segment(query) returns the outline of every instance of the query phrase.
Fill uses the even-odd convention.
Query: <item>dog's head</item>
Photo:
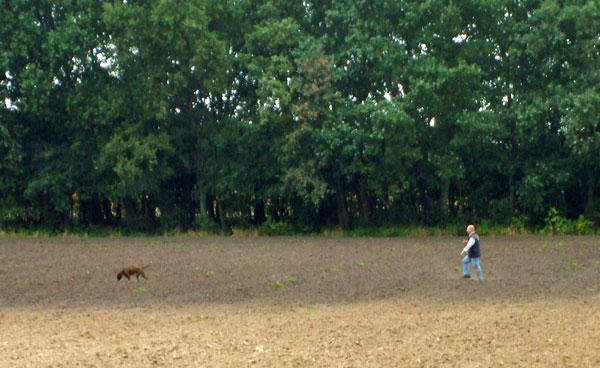
[[[120,280],[122,278],[123,274],[122,270],[121,273],[120,271],[117,275],[117,280]]]

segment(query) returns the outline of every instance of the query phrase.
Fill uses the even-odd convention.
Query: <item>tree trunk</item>
[[[449,197],[450,181],[448,180],[443,180],[442,179],[440,191],[441,189],[440,200],[439,209],[441,215],[444,219],[448,217],[449,201]]]
[[[124,216],[124,218],[131,218],[137,215],[137,205],[135,200],[130,197],[124,197],[123,200],[123,207],[122,216]]]
[[[360,219],[361,225],[369,226],[371,222],[371,216],[370,212],[369,199],[368,185],[366,176],[361,175],[360,184],[359,197],[360,215]]]
[[[143,214],[144,218],[151,221],[155,219],[156,217],[156,209],[154,205],[153,195],[142,195],[141,199],[142,209]]]
[[[199,197],[199,202],[200,200],[199,206],[200,204],[200,210],[199,214],[202,219],[208,217],[207,198],[206,193],[204,192],[202,192]]]
[[[254,223],[256,224],[260,224],[266,221],[265,206],[264,202],[262,199],[258,199],[255,201],[254,212]]]
[[[90,218],[88,201],[82,200],[84,201],[79,201],[79,221],[84,227],[88,227],[90,224]]]
[[[425,220],[425,216],[429,211],[429,205],[426,194],[426,186],[422,178],[418,178],[418,190],[416,196],[416,207],[417,213],[416,220],[421,221]]]
[[[349,228],[349,218],[346,207],[345,203],[345,199],[343,195],[343,193],[336,193],[336,200],[338,212],[338,222],[342,229],[345,230]]]
[[[587,206],[593,206],[593,205],[595,201],[595,183],[593,170],[589,169],[588,171],[587,192],[586,200],[587,202]]]
[[[122,201],[118,200],[115,203],[115,217],[120,228],[121,225],[122,227],[123,221],[123,217],[122,213],[123,213],[122,209],[123,209]]]
[[[349,228],[349,216],[347,211],[345,198],[343,192],[343,188],[341,182],[341,178],[338,176],[336,179],[336,200],[338,216],[338,223],[344,231]]]
[[[226,211],[225,210],[223,200],[217,200],[217,206],[219,219],[222,231],[224,232],[228,231],[227,230]]]
[[[102,210],[103,216],[105,220],[105,224],[112,226],[116,225],[118,221],[116,221],[111,209],[111,202],[108,198],[104,197],[101,200]]]
[[[514,177],[514,173],[510,172],[508,180],[509,188],[509,201],[511,212],[514,216],[515,210],[515,198]]]
[[[98,225],[103,224],[101,223],[105,221],[103,215],[101,198],[96,198],[91,200],[92,208],[91,207],[90,221],[92,225]]]

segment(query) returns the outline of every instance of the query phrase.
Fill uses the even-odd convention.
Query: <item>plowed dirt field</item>
[[[459,254],[463,246],[459,237],[421,238],[229,237],[77,238],[0,238],[0,367],[248,367],[600,367],[600,237],[481,237],[484,282],[461,278]],[[147,280],[116,280],[117,271],[130,264],[151,264],[146,269]]]

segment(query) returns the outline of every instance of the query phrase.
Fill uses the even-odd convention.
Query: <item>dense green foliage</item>
[[[301,1],[283,0],[148,0],[110,1],[88,0],[6,0],[0,10],[0,165],[0,223],[3,228],[84,231],[111,229],[146,231],[201,229],[215,231],[257,226],[264,233],[312,232],[326,228],[367,229],[379,226],[433,226],[486,221],[499,225],[555,229],[570,223],[590,229],[600,224],[599,172],[600,157],[600,1],[523,0],[375,0]]]

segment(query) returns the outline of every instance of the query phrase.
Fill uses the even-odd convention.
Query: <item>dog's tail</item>
[[[151,264],[152,266],[152,262],[149,263],[141,267],[141,269],[144,269],[150,266]]]

